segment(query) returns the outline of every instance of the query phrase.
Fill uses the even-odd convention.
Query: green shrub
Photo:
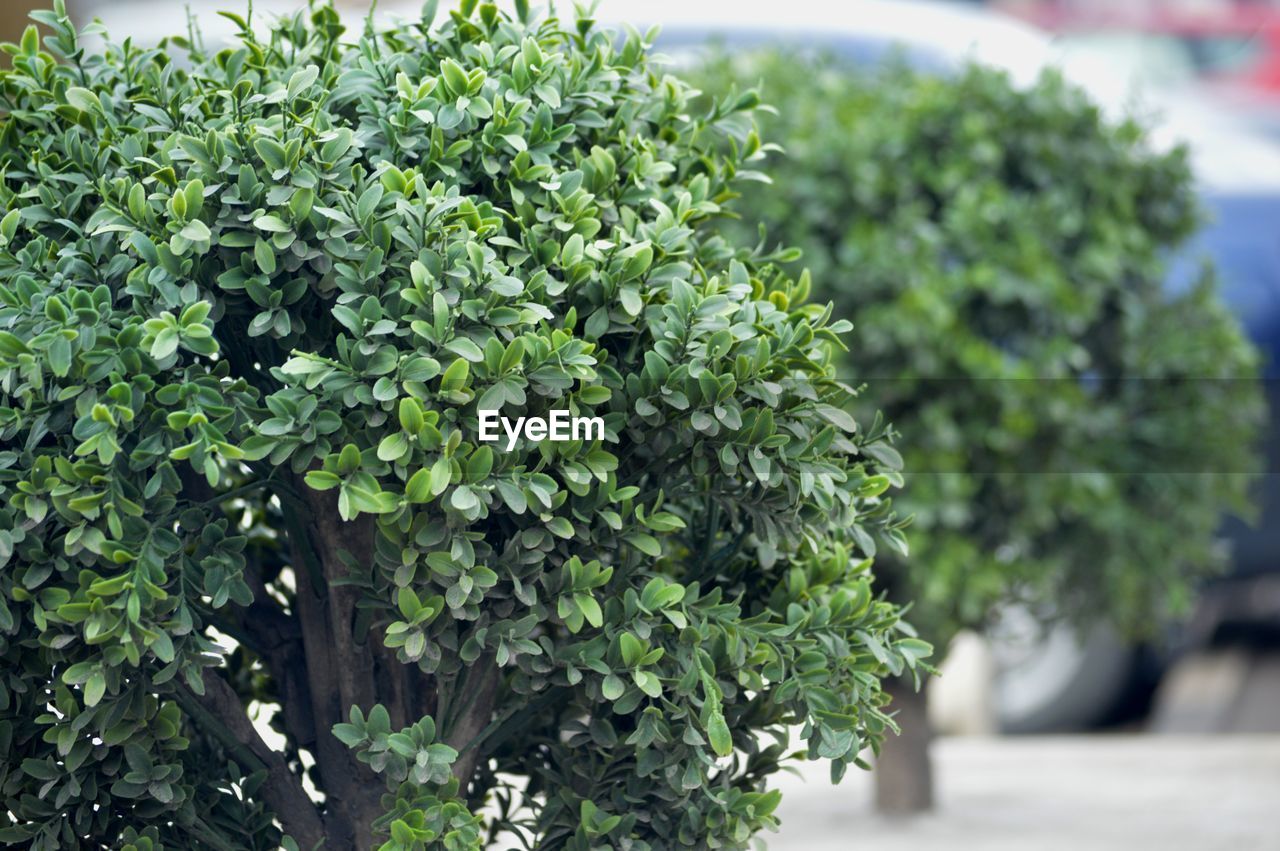
[[[384,849],[479,848],[514,830],[538,849],[740,847],[777,819],[766,781],[786,756],[792,727],[837,776],[885,731],[880,678],[914,669],[927,649],[872,590],[867,550],[874,539],[901,542],[884,490],[899,480],[884,434],[854,424],[829,353],[849,324],[804,301],[808,285],[716,234],[727,204],[762,154],[746,96],[694,114],[686,85],[649,67],[639,35],[619,42],[580,19],[572,29],[470,2],[433,27],[431,17],[347,40],[328,5],[279,21],[261,41],[240,18],[240,43],[211,55],[179,38],[155,50],[123,43],[87,53],[57,3],[43,48],[30,28],[0,81],[0,660],[1,840],[35,848],[363,848],[385,836]],[[477,439],[479,409],[529,416],[558,408],[604,419],[605,440],[490,445]],[[252,702],[276,729],[283,749],[269,748],[249,720]],[[316,805],[301,783],[305,775],[325,797]]]
[[[743,234],[766,224],[770,237],[799,247],[824,296],[857,325],[842,377],[869,385],[862,399],[883,409],[903,435],[908,481],[897,506],[914,517],[911,558],[879,566],[896,599],[917,601],[910,618],[932,642],[945,642],[957,628],[982,626],[1000,604],[1019,600],[1048,615],[1111,618],[1124,627],[1148,628],[1223,559],[1215,533],[1224,510],[1245,511],[1261,412],[1255,352],[1214,292],[1210,274],[1188,291],[1171,294],[1163,286],[1167,258],[1197,227],[1197,202],[1184,152],[1153,153],[1140,125],[1106,121],[1083,94],[1052,74],[1021,91],[999,72],[975,67],[947,80],[894,67],[861,74],[830,60],[765,54],[710,63],[707,89],[762,80],[762,95],[782,111],[764,130],[788,152],[770,165],[774,186],[748,193],[738,208],[749,214]]]

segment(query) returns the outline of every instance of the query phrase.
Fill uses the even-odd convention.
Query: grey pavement
[[[942,739],[935,744],[939,805],[934,814],[907,820],[886,820],[872,814],[870,777],[854,769],[839,787],[830,785],[824,762],[805,765],[804,778],[787,776],[775,781],[784,792],[781,832],[765,836],[769,851],[940,851],[945,848],[972,851],[1216,851],[1277,851],[1280,847],[1280,735],[1197,737],[1116,734],[1104,736]]]

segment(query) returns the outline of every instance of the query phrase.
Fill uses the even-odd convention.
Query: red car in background
[[[1202,0],[1152,0],[1117,3],[1112,0],[1005,0],[994,5],[1052,32],[1068,37],[1082,38],[1126,36],[1141,37],[1163,52],[1166,63],[1180,65],[1186,74],[1246,96],[1280,107],[1280,3],[1270,0],[1222,0],[1213,3]]]

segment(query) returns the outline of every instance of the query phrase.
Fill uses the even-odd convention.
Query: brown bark
[[[290,535],[295,558],[297,614],[301,628],[305,668],[315,732],[315,754],[320,784],[326,796],[324,821],[328,847],[366,849],[374,846],[372,822],[384,812],[381,802],[385,782],[355,758],[355,754],[331,734],[333,725],[346,721],[351,706],[358,706],[367,714],[379,697],[374,684],[374,654],[368,636],[357,634],[357,588],[333,584],[349,574],[338,553],[345,551],[366,565],[372,557],[374,526],[368,515],[347,523],[337,515],[336,501],[328,494],[314,491],[299,480],[297,490],[305,504],[293,507]]]
[[[933,737],[926,713],[926,696],[923,690],[917,691],[909,680],[894,679],[886,683],[886,690],[893,699],[888,709],[896,713],[895,720],[901,729],[900,735],[890,734],[885,740],[874,769],[876,809],[883,815],[904,816],[922,813],[934,807],[934,782],[929,747]]]
[[[313,749],[316,739],[315,719],[312,714],[310,689],[304,666],[297,663],[305,654],[301,629],[296,619],[285,612],[267,591],[261,577],[254,571],[246,570],[245,578],[254,596],[254,602],[246,610],[242,626],[250,641],[251,649],[259,656],[275,682],[285,728],[299,748]]]
[[[218,735],[229,747],[247,750],[255,761],[267,770],[269,776],[261,788],[265,801],[279,819],[286,832],[297,840],[301,847],[309,849],[323,841],[325,833],[318,810],[301,785],[300,779],[290,769],[283,754],[268,747],[254,728],[237,694],[223,678],[212,670],[206,670],[203,676],[204,696],[192,697],[197,703],[187,705],[196,712],[208,712],[215,720]]]
[[[460,780],[462,794],[466,794],[468,784],[475,773],[482,748],[468,746],[489,724],[492,718],[500,679],[500,671],[491,655],[486,655],[470,668],[464,683],[466,690],[466,702],[446,733],[445,742],[460,753],[452,768],[453,775]]]
[[[284,724],[295,744],[315,754],[315,782],[324,795],[323,805],[311,801],[282,753],[269,750],[254,730],[239,695],[217,674],[206,675],[206,698],[187,695],[190,716],[209,725],[239,759],[269,770],[269,782],[263,785],[266,801],[302,848],[369,849],[377,846],[372,825],[384,812],[385,780],[367,767],[332,732],[333,725],[347,721],[352,705],[367,714],[379,702],[387,709],[394,730],[445,709],[448,717],[436,717],[443,739],[461,752],[453,769],[465,795],[484,753],[484,747],[468,747],[492,720],[502,675],[490,654],[464,670],[448,708],[437,706],[436,682],[413,665],[401,664],[359,605],[363,590],[349,583],[351,560],[359,570],[367,570],[373,561],[376,524],[368,514],[348,523],[340,518],[334,494],[314,491],[297,476],[280,496],[297,590],[290,611],[272,599],[260,576],[245,573],[255,601],[234,624],[242,641],[258,655],[276,683]]]

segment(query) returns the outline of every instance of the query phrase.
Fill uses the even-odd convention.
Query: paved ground
[[[777,781],[784,791],[781,832],[767,838],[769,851],[934,851],[945,849],[984,851],[1273,851],[1280,848],[1280,736],[1191,737],[1119,735],[1112,736],[990,739],[943,739],[935,747],[940,803],[937,814],[906,821],[887,821],[872,815],[870,778],[854,770],[840,787],[830,786],[824,763],[815,763],[805,779],[789,776]]]

